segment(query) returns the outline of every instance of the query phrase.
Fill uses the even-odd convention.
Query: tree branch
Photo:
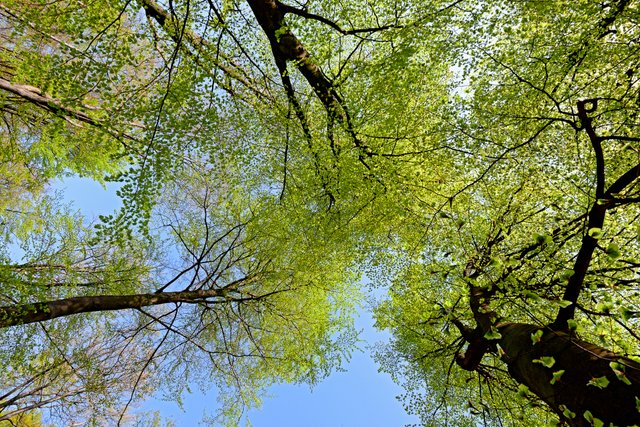
[[[288,28],[284,19],[285,12],[277,0],[247,0],[259,24],[262,28],[270,43],[276,64],[289,61],[293,63],[310,85],[330,116],[336,119],[344,125],[347,132],[351,137],[355,145],[360,151],[359,160],[367,169],[371,169],[364,158],[375,155],[358,137],[354,129],[352,121],[347,108],[344,102],[335,90],[334,84],[312,60],[309,53],[300,41]]]
[[[103,121],[93,118],[84,112],[65,105],[59,100],[52,97],[46,94],[39,88],[32,86],[13,83],[5,79],[0,77],[0,89],[16,95],[26,101],[44,110],[59,116],[64,119],[72,125],[78,127],[82,127],[81,123],[85,123],[93,127],[98,128],[103,130],[121,142],[125,147],[130,148],[122,139],[126,139],[137,142],[136,138],[126,133],[121,133],[107,127]],[[130,125],[140,127],[140,125]]]
[[[582,128],[586,131],[593,149],[596,159],[596,199],[600,199],[604,197],[605,179],[605,169],[603,149],[601,144],[602,140],[596,133],[593,127],[591,117],[589,117],[588,113],[593,112],[597,109],[597,99],[591,99],[587,100],[582,100],[577,102],[578,115]]]
[[[309,12],[305,10],[281,3],[280,1],[276,0],[277,5],[284,14],[291,13],[300,16],[304,18],[318,21],[329,26],[338,32],[344,35],[353,35],[361,33],[372,33],[394,28],[402,28],[404,26],[392,24],[376,27],[356,29],[346,30],[342,29],[339,25],[325,17]]]
[[[213,48],[207,40],[201,37],[190,29],[185,29],[181,39],[180,34],[170,27],[173,20],[171,14],[153,0],[140,0],[140,3],[144,10],[147,16],[155,20],[158,24],[169,36],[189,56],[194,57],[199,66],[222,88],[230,93],[232,89],[226,86],[198,58],[194,53],[179,45],[183,39],[200,55],[209,63],[218,68],[225,74],[240,83],[259,97],[265,99],[271,99],[268,95],[257,89],[256,85],[251,82],[248,77],[233,68],[228,66],[217,58],[221,56],[226,59],[217,48]],[[210,54],[206,49],[213,49],[217,53],[214,55]]]
[[[124,295],[105,295],[73,297],[44,302],[29,303],[13,306],[0,307],[0,328],[39,322],[82,313],[119,310],[145,307],[171,303],[183,303],[192,304],[203,303],[212,298],[218,298],[218,302],[230,300],[245,300],[262,298],[262,296],[234,298],[227,295],[233,288],[229,285],[220,288],[186,291],[155,293],[147,293]],[[251,280],[250,276],[234,283],[235,287],[244,282]]]
[[[573,303],[566,307],[560,308],[556,317],[550,328],[558,330],[568,330],[568,320],[574,318],[577,300],[584,284],[584,280],[597,244],[597,239],[591,235],[590,230],[602,228],[607,210],[615,205],[613,194],[619,193],[636,180],[640,174],[640,164],[638,164],[619,177],[608,189],[604,190],[605,181],[604,162],[600,137],[596,134],[590,119],[586,113],[593,112],[597,107],[597,100],[578,101],[578,115],[584,128],[588,135],[596,155],[597,180],[596,191],[596,200],[588,213],[587,230],[583,237],[581,246],[578,252],[574,265],[574,273],[569,280],[562,299]],[[590,108],[585,107],[590,103]]]

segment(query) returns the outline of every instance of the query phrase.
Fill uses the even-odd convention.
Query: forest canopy
[[[216,422],[235,426],[273,383],[316,383],[342,365],[359,340],[352,320],[369,288],[386,296],[373,308],[377,326],[393,333],[390,342],[379,346],[374,354],[382,369],[404,386],[403,405],[425,425],[566,425],[571,426],[640,425],[639,277],[640,261],[640,78],[640,10],[636,1],[475,1],[245,0],[28,1],[11,0],[0,3],[0,235],[0,423],[44,413],[49,421],[109,425],[141,422],[132,408],[159,389],[178,400],[191,383],[218,389],[221,409]],[[98,218],[85,218],[55,194],[55,183],[69,176],[116,184],[123,208]]]

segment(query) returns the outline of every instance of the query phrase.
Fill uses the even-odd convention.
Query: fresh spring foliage
[[[0,4],[0,128],[0,229],[2,233],[0,311],[0,422],[16,417],[27,408],[42,408],[53,421],[79,420],[99,425],[137,421],[133,406],[158,388],[178,400],[188,384],[215,385],[221,394],[220,422],[237,425],[247,407],[258,406],[264,389],[276,382],[317,382],[347,359],[357,340],[351,321],[363,290],[359,286],[364,275],[389,295],[376,308],[377,325],[393,332],[393,339],[375,352],[382,369],[405,386],[404,405],[426,425],[596,425],[611,414],[596,405],[585,408],[563,399],[581,389],[606,404],[608,392],[622,394],[632,403],[640,380],[638,341],[639,196],[640,12],[637,2],[432,0],[279,2],[275,0],[100,1],[9,1]],[[70,175],[118,183],[123,209],[91,222],[60,202],[50,188],[52,181]],[[569,353],[586,349],[604,365],[567,366]],[[594,376],[582,379],[578,368]]]

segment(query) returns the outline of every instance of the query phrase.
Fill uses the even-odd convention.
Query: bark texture
[[[534,344],[531,338],[531,334],[542,328],[534,325],[513,323],[505,323],[498,328],[502,336],[498,343],[505,353],[502,358],[507,363],[510,375],[519,382],[525,385],[559,414],[563,413],[565,407],[575,414],[575,418],[565,420],[572,426],[582,427],[593,425],[584,418],[585,411],[589,411],[593,416],[603,421],[605,426],[612,424],[619,427],[640,424],[640,415],[636,398],[640,398],[640,364],[596,345],[578,339],[564,332],[555,332],[545,328],[540,342]],[[606,377],[610,384],[603,388],[590,384],[591,379]],[[550,356],[556,360],[552,367],[546,367],[537,360]],[[552,385],[553,373],[562,370],[566,372]],[[616,373],[611,365],[612,362],[625,366]],[[624,371],[624,377],[620,377],[620,370]],[[631,384],[624,383],[625,378]]]

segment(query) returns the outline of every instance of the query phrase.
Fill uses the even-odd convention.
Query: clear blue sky
[[[366,352],[354,352],[351,362],[346,367],[346,372],[336,372],[312,389],[304,385],[277,385],[268,390],[272,397],[265,400],[261,409],[252,411],[248,414],[253,427],[392,427],[418,422],[417,418],[406,415],[401,404],[395,397],[403,391],[385,374],[378,373],[376,364]],[[84,179],[70,178],[54,187],[63,191],[65,199],[70,201],[90,219],[100,214],[110,214],[121,204],[115,194],[115,187],[104,189],[97,183]],[[163,416],[172,418],[177,426],[196,426],[205,413],[214,413],[217,405],[214,392],[202,394],[193,386],[193,394],[184,396],[183,411],[175,403],[156,400],[146,403],[142,408],[159,410]],[[363,311],[357,321],[358,328],[363,330],[362,339],[369,343],[386,340],[386,335],[376,331],[369,313]]]

